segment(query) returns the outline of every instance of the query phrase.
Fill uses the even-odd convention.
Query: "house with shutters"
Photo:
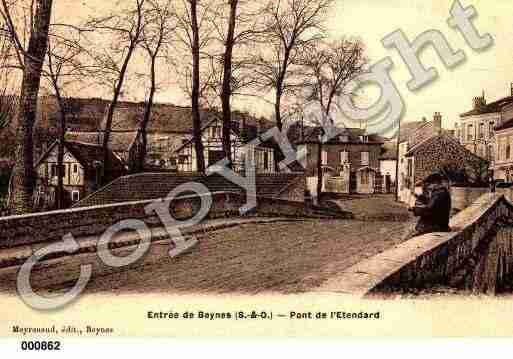
[[[512,149],[513,145],[513,103],[512,103],[502,107],[501,116],[502,120],[500,124],[494,128],[496,147],[492,168],[495,180],[508,183],[513,183],[513,153]]]
[[[322,176],[322,192],[371,194],[381,190],[380,157],[384,140],[381,136],[367,133],[365,129],[355,128],[335,128],[334,131],[337,135],[322,143],[320,156],[321,160]],[[317,186],[317,176],[319,149],[319,139],[322,133],[322,127],[304,126],[300,123],[296,123],[288,130],[288,137],[301,155],[300,162],[305,171],[307,188],[311,195],[315,195]]]
[[[64,146],[64,158],[63,160],[64,172],[63,182],[65,194],[65,201],[69,206],[77,202],[97,189],[98,189],[102,171],[103,155],[103,148],[99,145],[92,144],[73,141],[65,141]],[[58,141],[55,141],[38,160],[35,165],[35,169],[37,176],[35,200],[35,207],[38,209],[50,209],[54,207],[56,191],[58,180]],[[108,176],[107,180],[111,181],[127,173],[126,168],[120,158],[111,151],[109,151],[109,167],[105,172]]]
[[[246,164],[251,164],[255,167],[256,173],[275,173],[275,157],[276,145],[269,141],[258,141],[262,143],[255,145],[249,143],[256,139],[267,130],[274,126],[271,122],[261,120],[257,120],[248,116],[240,116],[240,113],[238,119],[232,122],[231,131],[231,156],[233,165],[233,169],[237,172],[243,172]],[[215,165],[224,158],[222,148],[222,120],[216,117],[211,120],[201,129],[202,141],[204,148],[204,152],[205,164],[207,168]],[[178,172],[197,172],[197,157],[192,137],[176,150],[173,154],[177,161]]]
[[[185,107],[168,104],[155,103],[147,129],[147,152],[145,170],[152,171],[193,172],[197,169],[192,137],[192,116],[190,107]],[[132,102],[119,102],[114,114],[109,137],[109,147],[127,166],[136,155],[142,143],[141,135],[139,129],[143,118],[144,104]],[[263,118],[257,118],[245,112],[235,111],[232,114],[232,156],[235,166],[239,169],[243,161],[243,144],[256,138],[257,134],[273,127],[273,123]],[[207,164],[211,165],[221,159],[221,135],[222,127],[220,119],[220,113],[214,109],[202,109],[200,115],[202,138],[205,148],[205,157]],[[88,127],[82,130],[75,127],[69,128],[66,134],[67,140],[77,141],[100,145],[102,144],[106,126],[106,117],[99,114],[108,109],[108,102],[103,100],[91,100],[95,105],[95,111],[91,111],[91,105],[81,104],[83,109],[77,116],[86,116],[94,115],[99,127],[95,131]],[[249,155],[253,155],[260,171],[265,172],[274,171],[274,150],[272,146],[264,143],[251,151]]]
[[[461,114],[459,120],[455,125],[455,136],[464,147],[475,154],[490,161],[492,167],[496,156],[495,152],[497,148],[497,139],[495,135],[495,127],[501,127],[503,123],[511,118],[508,114],[512,112],[513,96],[513,84],[511,84],[511,91],[509,95],[492,102],[488,103],[485,97],[484,90],[482,95],[473,98],[473,109]]]

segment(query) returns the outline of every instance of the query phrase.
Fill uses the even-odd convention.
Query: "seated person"
[[[433,232],[450,232],[449,221],[451,206],[451,199],[450,192],[444,184],[444,177],[438,173],[434,173],[426,178],[423,182],[423,193],[417,196],[416,205],[412,209],[415,216],[419,217],[415,230],[412,236],[416,236]]]

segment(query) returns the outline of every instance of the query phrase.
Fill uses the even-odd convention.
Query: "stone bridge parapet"
[[[337,278],[337,283],[326,284],[326,288],[334,288],[338,292],[360,296],[379,295],[394,293],[407,292],[413,288],[425,288],[431,285],[448,285],[453,277],[459,273],[468,264],[469,260],[475,260],[476,252],[488,247],[497,234],[499,223],[507,222],[513,215],[513,205],[501,194],[488,193],[483,195],[467,208],[451,218],[450,225],[453,232],[445,233],[431,233],[413,238],[391,249],[358,263],[345,271]],[[513,241],[509,234],[507,246],[512,247]],[[481,266],[479,259],[472,266],[476,268]],[[483,277],[482,273],[475,275],[475,279]],[[508,262],[513,265],[513,258],[508,258]],[[513,253],[509,253],[509,257],[513,257]],[[322,287],[318,290],[323,291]]]
[[[147,200],[73,208],[62,210],[5,217],[0,218],[0,249],[60,240],[67,234],[71,234],[75,237],[89,236],[101,234],[112,225],[123,220],[133,219],[144,221],[149,227],[155,227],[163,224],[157,215],[146,211],[148,205],[163,201],[163,199]],[[324,210],[305,205],[305,203],[270,197],[256,196],[257,207],[246,215],[293,217],[327,217],[350,218],[350,213]],[[209,219],[241,216],[239,210],[246,202],[245,196],[239,192],[224,191],[210,193],[212,204],[205,218]],[[200,195],[185,195],[170,200],[169,209],[172,216],[177,220],[183,220],[191,217],[198,212],[201,204]]]

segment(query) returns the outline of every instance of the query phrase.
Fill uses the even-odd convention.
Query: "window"
[[[211,132],[211,137],[214,138],[221,138],[221,126],[214,125],[216,126],[212,126],[210,130]]]
[[[78,173],[78,164],[73,164],[73,173],[76,173],[74,174]]]
[[[368,171],[364,170],[365,171],[361,171],[361,184],[366,185],[369,183],[368,175],[369,177],[369,175]]]
[[[494,135],[494,127],[495,125],[493,121],[490,121],[489,124],[489,138],[493,137]]]
[[[467,127],[467,139],[468,141],[472,141],[473,139],[473,125],[471,124],[470,123]]]
[[[509,143],[506,145],[505,156],[505,160],[510,159],[511,155],[511,147]]]
[[[408,177],[412,177],[413,175],[413,161],[412,159],[408,159],[407,166],[407,173]]]
[[[58,176],[57,169],[57,165],[55,163],[51,163],[50,166],[50,177],[56,177]]]
[[[323,165],[327,165],[327,152],[324,150],[322,150],[321,157],[321,164]]]
[[[484,129],[484,123],[480,123],[479,126],[479,131],[478,135],[479,139],[485,138],[484,137],[485,132]]]
[[[340,164],[348,163],[349,161],[348,155],[349,155],[348,151],[343,150],[345,151],[340,151]]]
[[[178,163],[180,164],[184,164],[188,163],[189,156],[187,155],[179,155],[178,159]]]
[[[493,146],[488,144],[487,149],[486,159],[490,161],[492,160],[494,155],[493,152]]]
[[[365,165],[369,165],[369,152],[361,152],[361,164],[365,166]]]
[[[79,201],[80,199],[80,192],[77,190],[73,190],[72,193],[72,201],[75,202]]]
[[[263,161],[264,163],[263,168],[264,166],[264,170],[268,170],[269,168],[269,154],[268,152],[264,152],[264,161]]]

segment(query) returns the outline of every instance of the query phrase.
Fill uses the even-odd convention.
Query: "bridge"
[[[332,291],[359,296],[387,296],[401,294],[429,292],[432,288],[445,287],[478,294],[494,294],[510,282],[513,271],[513,234],[512,230],[513,206],[509,200],[511,196],[510,189],[502,192],[484,194],[465,209],[452,218],[450,222],[452,233],[431,233],[416,237],[343,270],[341,274],[320,286],[317,291]]]
[[[183,229],[182,235],[200,240],[198,246],[176,258],[168,258],[170,238],[160,217],[146,210],[148,205],[167,201],[163,199],[143,200],[73,208],[66,210],[0,218],[0,291],[14,293],[18,268],[38,249],[62,240],[62,236],[71,233],[80,245],[74,253],[56,253],[46,258],[35,268],[33,279],[36,288],[43,291],[53,291],[73,286],[82,263],[93,263],[93,278],[88,286],[89,292],[117,291],[212,292],[324,292],[348,294],[358,296],[381,296],[420,293],[439,286],[478,293],[494,294],[509,283],[513,270],[513,238],[511,230],[512,207],[509,189],[499,193],[483,195],[451,219],[452,232],[427,234],[405,241],[403,237],[408,228],[408,222],[382,219],[354,218],[346,212],[334,209],[322,209],[283,199],[258,196],[255,210],[242,216],[238,210],[247,200],[241,192],[223,191],[211,193],[212,205],[201,224]],[[117,269],[107,268],[98,260],[95,247],[101,234],[113,224],[127,219],[141,220],[151,228],[152,247],[144,259],[126,268]],[[184,220],[196,214],[201,203],[201,195],[185,195],[168,201],[166,205],[175,218]],[[122,233],[109,244],[115,255],[126,255],[132,252],[140,240],[136,233]]]

